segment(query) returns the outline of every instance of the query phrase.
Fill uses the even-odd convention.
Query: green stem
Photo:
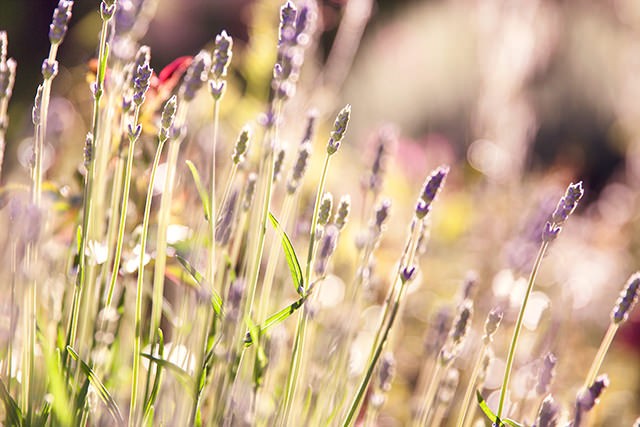
[[[171,204],[174,186],[178,156],[183,134],[181,133],[179,137],[170,141],[167,159],[167,166],[165,180],[158,215],[158,223],[156,237],[156,256],[154,270],[151,321],[151,331],[155,334],[161,322],[166,264],[167,238],[167,231],[170,219]],[[184,124],[188,109],[189,101],[178,102],[178,104],[174,126],[175,129],[181,129]]]
[[[549,243],[545,241],[541,245],[533,266],[529,279],[526,292],[517,319],[508,353],[500,396],[498,409],[496,415],[500,419],[503,411],[503,410],[513,364],[517,345],[522,326],[524,315],[528,300],[534,285],[536,276],[545,253],[549,245]]]
[[[131,176],[133,164],[135,143],[138,140],[130,137],[127,155],[127,162],[125,167],[124,186],[122,194],[120,214],[118,230],[118,236],[116,244],[116,249],[110,282],[105,306],[107,310],[111,308],[112,301],[121,261],[124,238],[129,195],[131,184]],[[137,124],[140,107],[136,106],[132,122],[134,127]]]
[[[156,151],[151,171],[146,198],[141,239],[136,298],[135,321],[135,339],[134,341],[132,383],[130,409],[130,426],[132,419],[137,420],[136,410],[137,408],[137,391],[139,379],[139,371],[142,328],[142,300],[144,281],[144,276],[146,245],[148,235],[150,214],[156,173],[163,147],[166,141],[166,138],[161,137]]]
[[[611,322],[603,339],[596,355],[593,361],[586,378],[583,386],[585,389],[591,386],[594,382],[605,357],[618,329],[619,323]]]
[[[308,321],[308,316],[307,312],[303,307],[298,316],[298,320],[294,342],[292,350],[292,357],[285,389],[281,421],[280,425],[286,426],[288,423],[296,390],[299,377],[307,325]],[[310,288],[312,267],[314,261],[316,244],[315,244],[318,221],[318,214],[322,196],[323,196],[327,173],[330,161],[331,155],[326,153],[320,180],[317,190],[310,231],[310,237],[303,287],[303,293],[306,294]]]
[[[211,163],[210,190],[210,216],[209,220],[210,224],[210,236],[211,244],[208,269],[209,275],[208,280],[209,286],[213,287],[216,267],[216,225],[217,221],[216,208],[216,193],[215,189],[216,177],[216,152],[218,136],[219,121],[220,99],[214,99],[213,118],[213,139]]]
[[[418,242],[423,222],[414,219],[412,223],[412,229],[403,253],[401,257],[401,261],[387,297],[385,309],[380,321],[380,324],[374,340],[368,366],[364,376],[359,385],[353,400],[350,405],[346,416],[342,423],[342,427],[348,427],[353,422],[355,417],[364,397],[377,363],[381,355],[398,312],[403,295],[406,289],[406,284],[400,280],[401,276],[401,269],[407,266],[413,265]]]
[[[468,382],[467,386],[458,417],[457,427],[463,427],[466,425],[466,421],[472,397],[475,390],[475,385],[480,372],[480,369],[482,365],[482,361],[485,356],[488,347],[484,342],[481,351],[477,353],[473,366],[472,372]]]
[[[95,159],[92,155],[85,176],[85,184],[83,192],[83,214],[81,234],[78,257],[79,257],[79,269],[76,284],[74,291],[72,303],[71,317],[69,323],[66,345],[71,346],[77,349],[75,344],[76,338],[79,307],[83,291],[86,285],[86,267],[87,269],[86,251],[88,240],[88,233],[89,223],[91,216],[91,201],[93,189]],[[94,95],[93,113],[92,120],[93,152],[98,141],[99,123],[100,101],[102,97],[104,81],[104,67],[99,65],[96,80],[96,89]],[[99,47],[98,64],[106,63],[108,52],[106,48],[107,44],[107,35],[109,19],[104,19],[102,24]]]

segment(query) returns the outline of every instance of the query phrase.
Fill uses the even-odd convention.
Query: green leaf
[[[300,296],[304,296],[304,291],[305,293],[303,274],[299,261],[292,244],[291,241],[286,233],[282,228],[273,214],[269,211],[269,218],[274,228],[280,236],[282,245],[293,281],[296,287],[296,291]]]
[[[249,346],[255,342],[253,338],[253,334],[261,333],[267,330],[271,327],[280,323],[289,317],[298,309],[303,305],[307,297],[301,297],[301,298],[292,303],[279,311],[268,317],[261,326],[254,325],[253,330],[250,329],[245,336],[245,347]]]
[[[176,254],[175,257],[191,277],[202,287],[205,282],[204,276],[193,267],[185,258],[178,254]],[[211,301],[214,311],[218,316],[222,316],[223,312],[223,306],[222,299],[215,289],[212,289]]]
[[[118,407],[116,402],[92,369],[84,361],[80,359],[78,355],[71,346],[67,346],[66,349],[74,360],[80,363],[81,370],[84,372],[88,380],[94,388],[118,425],[124,424],[124,420]]]
[[[202,184],[199,174],[194,164],[189,160],[187,160],[186,163],[190,170],[192,175],[203,206],[206,220],[210,222],[211,214],[211,210],[209,198],[207,192]],[[213,241],[212,244],[216,244]]]
[[[60,349],[55,347],[55,352],[51,350],[44,340],[39,334],[47,368],[47,373],[49,377],[48,392],[52,394],[54,398],[52,404],[52,409],[58,422],[63,425],[71,425],[72,417],[71,406],[68,394],[68,385],[62,371],[62,366]]]
[[[257,388],[261,386],[263,382],[265,370],[267,366],[268,359],[260,342],[260,330],[250,318],[249,316],[245,316],[245,322],[249,330],[249,332],[252,342],[256,343],[257,348],[254,363],[253,378],[254,386]]]
[[[496,423],[496,420],[500,421],[495,414],[491,410],[482,396],[479,390],[476,391],[476,395],[478,402],[478,403],[481,409],[487,417],[492,423]]]
[[[148,420],[151,423],[153,416],[153,408],[156,401],[160,386],[161,378],[161,372],[162,366],[158,364],[156,370],[154,381],[151,392],[147,401],[144,406],[143,419],[143,425],[146,425]],[[158,342],[158,354],[161,359],[164,358],[164,339],[162,331],[159,327],[157,330]]]
[[[9,393],[2,380],[0,378],[0,398],[3,402],[5,407],[7,425],[12,426],[22,426],[24,421],[21,413],[20,409],[15,401]]]
[[[480,408],[491,422],[500,427],[507,425],[514,427],[524,427],[524,425],[508,418],[503,420],[499,419],[492,411],[489,407],[479,391],[477,389],[476,394],[477,398]]]
[[[147,353],[141,353],[141,356],[146,358],[155,363],[163,367],[172,372],[187,391],[194,397],[195,383],[193,378],[183,369],[179,366],[171,362],[164,359],[159,358]]]
[[[103,58],[102,56],[98,72],[98,80],[100,81],[101,85],[104,81],[106,74],[107,61],[109,53],[109,45],[107,42],[104,47],[105,48]]]

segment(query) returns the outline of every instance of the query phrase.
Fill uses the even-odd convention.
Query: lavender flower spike
[[[225,30],[215,37],[215,47],[213,55],[213,61],[211,71],[213,78],[217,80],[226,76],[228,66],[232,56],[232,49],[233,43],[232,39]]]
[[[296,20],[297,10],[295,6],[291,1],[287,1],[280,9],[280,16],[279,39],[278,45],[288,44],[295,39],[296,33]]]
[[[346,131],[350,116],[351,111],[351,107],[348,103],[338,114],[334,123],[334,127],[331,133],[329,141],[327,147],[327,153],[332,156],[339,148],[342,140]]]
[[[551,217],[550,221],[546,223],[542,235],[543,242],[551,242],[556,238],[564,223],[573,212],[584,193],[582,182],[569,184],[564,196],[560,200]]]
[[[635,272],[628,280],[616,303],[611,315],[612,321],[616,324],[620,324],[626,321],[629,314],[638,300],[640,292],[640,272]]]
[[[576,401],[575,417],[573,427],[578,427],[581,425],[584,414],[592,409],[597,404],[602,393],[609,385],[609,380],[607,375],[600,375],[589,388],[581,390],[578,394]]]
[[[202,86],[206,78],[206,74],[210,67],[211,59],[210,54],[205,51],[201,51],[194,59],[192,63],[186,71],[184,80],[181,89],[181,96],[187,101],[191,101],[195,96],[197,92]]]
[[[68,22],[72,15],[71,11],[74,2],[70,0],[60,0],[53,14],[52,22],[50,26],[49,35],[50,43],[53,45],[60,44],[63,40],[68,28],[67,26]]]
[[[551,395],[548,395],[543,401],[540,408],[535,426],[536,427],[557,427],[558,419],[560,408]]]
[[[449,167],[443,165],[434,170],[426,180],[425,182],[423,191],[416,207],[416,216],[419,218],[424,218],[430,210],[431,205],[437,196],[444,182],[449,171]]]

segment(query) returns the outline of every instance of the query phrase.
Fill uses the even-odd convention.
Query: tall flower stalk
[[[618,299],[611,313],[611,322],[603,339],[586,377],[583,386],[585,389],[591,386],[594,382],[610,346],[620,325],[624,323],[637,302],[640,294],[640,272],[636,272],[629,278]]]
[[[136,405],[135,398],[137,391],[137,385],[139,381],[139,371],[142,328],[142,300],[144,281],[144,277],[146,245],[148,235],[151,206],[156,173],[163,148],[166,142],[170,137],[175,116],[176,110],[176,98],[174,95],[165,105],[162,113],[161,124],[161,128],[158,137],[158,143],[151,170],[149,182],[147,189],[141,236],[136,297],[134,354],[132,390],[131,411],[135,420],[137,416],[135,412]]]
[[[500,419],[503,412],[516,350],[527,304],[534,285],[536,276],[543,258],[551,242],[556,239],[568,217],[573,213],[584,193],[581,182],[569,185],[564,196],[560,200],[551,216],[550,220],[545,224],[542,234],[542,242],[530,274],[525,294],[516,322],[508,353],[499,400],[499,404],[496,416]]]
[[[336,118],[326,149],[326,153],[318,186],[316,192],[316,196],[312,218],[306,264],[301,293],[304,297],[308,296],[312,289],[312,271],[317,247],[316,243],[319,213],[331,157],[338,151],[347,128],[352,107],[348,105],[341,110]],[[307,325],[310,313],[306,310],[301,310],[298,319],[293,346],[290,365],[285,387],[281,412],[280,425],[288,425],[299,379]]]
[[[74,1],[60,0],[54,11],[49,33],[50,48],[48,57],[43,61],[41,71],[43,78],[43,82],[38,88],[34,105],[32,118],[34,126],[34,141],[33,146],[31,203],[36,211],[40,211],[42,207],[41,201],[43,177],[43,158],[45,143],[50,95],[53,80],[58,72],[57,51],[67,32],[67,25],[70,18]],[[36,326],[37,306],[37,273],[39,254],[35,240],[27,246],[26,269],[32,272],[33,279],[24,292],[24,335],[22,377],[22,392],[21,409],[25,413],[30,410],[34,380],[37,324]]]
[[[341,425],[345,427],[349,426],[353,423],[364,398],[372,376],[378,361],[383,351],[397,314],[409,281],[413,278],[416,270],[415,263],[415,257],[419,240],[425,225],[425,219],[430,211],[433,203],[443,185],[449,170],[448,167],[438,167],[426,180],[422,193],[417,202],[413,219],[410,228],[410,232],[394,278],[391,283],[384,305],[383,311],[373,343],[367,367]]]

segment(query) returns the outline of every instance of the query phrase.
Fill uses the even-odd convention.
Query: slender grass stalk
[[[303,309],[299,314],[292,352],[292,357],[285,388],[281,421],[280,425],[289,425],[289,418],[291,414],[291,409],[295,395],[302,358],[307,324],[309,320],[307,311]],[[324,190],[331,154],[327,153],[324,160],[322,171],[316,194],[310,232],[310,238],[304,280],[304,294],[310,290],[312,267],[315,258],[317,223],[318,225],[318,214],[322,196],[324,195]]]
[[[312,268],[315,260],[317,230],[318,224],[318,216],[327,176],[331,156],[335,154],[340,146],[350,118],[351,106],[347,104],[339,113],[334,123],[334,127],[328,142],[327,149],[317,190],[310,230],[310,237],[302,292],[305,296],[312,290],[311,281]],[[293,345],[291,362],[287,378],[283,400],[280,425],[288,425],[299,376],[307,324],[309,320],[308,311],[303,309],[298,316],[298,321]]]
[[[543,258],[549,246],[549,241],[543,241],[540,247],[528,280],[527,288],[525,294],[516,322],[508,353],[499,400],[499,406],[496,414],[499,419],[501,417],[503,410],[514,360],[516,348],[521,330],[527,303],[535,282],[536,276]]]
[[[488,347],[486,344],[483,344],[481,351],[476,356],[471,373],[460,408],[460,411],[458,416],[457,427],[463,427],[469,424],[474,412],[469,410],[471,405],[471,400],[475,390],[476,382],[480,373],[482,362]],[[475,406],[473,408],[475,411]]]
[[[100,34],[98,61],[98,70],[93,88],[93,95],[94,99],[92,117],[92,130],[87,139],[85,150],[85,160],[86,172],[83,193],[83,214],[79,250],[78,273],[72,301],[72,308],[67,335],[66,346],[77,348],[75,343],[77,333],[79,309],[82,293],[86,286],[86,271],[87,267],[86,250],[88,242],[89,227],[92,210],[92,195],[93,191],[95,159],[93,154],[96,143],[95,139],[100,131],[100,104],[102,97],[108,56],[107,37],[109,22],[115,13],[116,5],[114,1],[102,0],[101,5],[102,26]]]
[[[432,203],[436,198],[448,173],[448,167],[442,166],[432,172],[424,184],[422,193],[418,201],[410,228],[410,232],[401,257],[396,274],[391,284],[372,346],[371,353],[366,371],[358,387],[341,425],[345,427],[351,425],[364,398],[376,365],[383,351],[400,306],[407,284],[415,272],[414,261],[420,237],[425,226],[425,218],[430,211]]]
[[[494,308],[489,313],[485,322],[485,333],[482,339],[482,346],[480,351],[476,355],[471,375],[469,379],[458,417],[457,426],[460,427],[467,425],[467,415],[472,419],[473,410],[468,414],[472,397],[481,368],[490,351],[490,344],[493,340],[493,336],[498,328],[504,314],[500,308]],[[475,410],[475,405],[473,409]]]
[[[203,84],[205,70],[209,70],[210,56],[205,52],[200,52],[194,59],[186,73],[180,91],[178,107],[174,124],[176,134],[170,141],[167,158],[167,165],[165,179],[158,216],[156,244],[156,257],[154,269],[151,322],[151,331],[157,331],[162,317],[162,307],[167,257],[167,232],[170,220],[171,208],[178,157],[182,141],[185,136],[184,129],[189,105]]]
[[[220,103],[220,98],[214,98],[213,115],[213,134],[210,177],[210,192],[209,196],[210,204],[209,233],[210,231],[210,248],[207,269],[207,280],[212,292],[215,281],[216,261],[216,225],[217,221],[216,206],[216,193],[215,189],[216,177],[216,156],[219,125]]]
[[[618,299],[611,313],[611,322],[603,339],[586,377],[583,388],[588,389],[594,382],[608,350],[620,325],[626,321],[631,311],[637,302],[640,292],[640,272],[636,272],[629,278]]]
[[[528,300],[534,285],[536,276],[542,260],[551,242],[556,239],[564,224],[576,207],[583,194],[582,182],[569,185],[564,195],[560,200],[551,216],[550,220],[546,223],[542,233],[542,242],[530,274],[526,291],[517,319],[508,353],[507,358],[500,395],[498,409],[496,414],[497,418],[501,418],[503,410],[518,341]]]
[[[144,282],[146,243],[148,235],[150,215],[156,173],[162,151],[165,143],[169,137],[170,130],[172,126],[176,109],[176,99],[174,95],[166,104],[163,112],[162,125],[158,140],[158,146],[153,160],[147,192],[142,227],[136,296],[135,323],[135,337],[133,351],[132,394],[130,418],[132,415],[134,420],[138,419],[136,412],[136,404],[137,388],[139,380],[139,371],[142,329],[142,298]],[[130,141],[130,145],[133,145],[133,141]]]

